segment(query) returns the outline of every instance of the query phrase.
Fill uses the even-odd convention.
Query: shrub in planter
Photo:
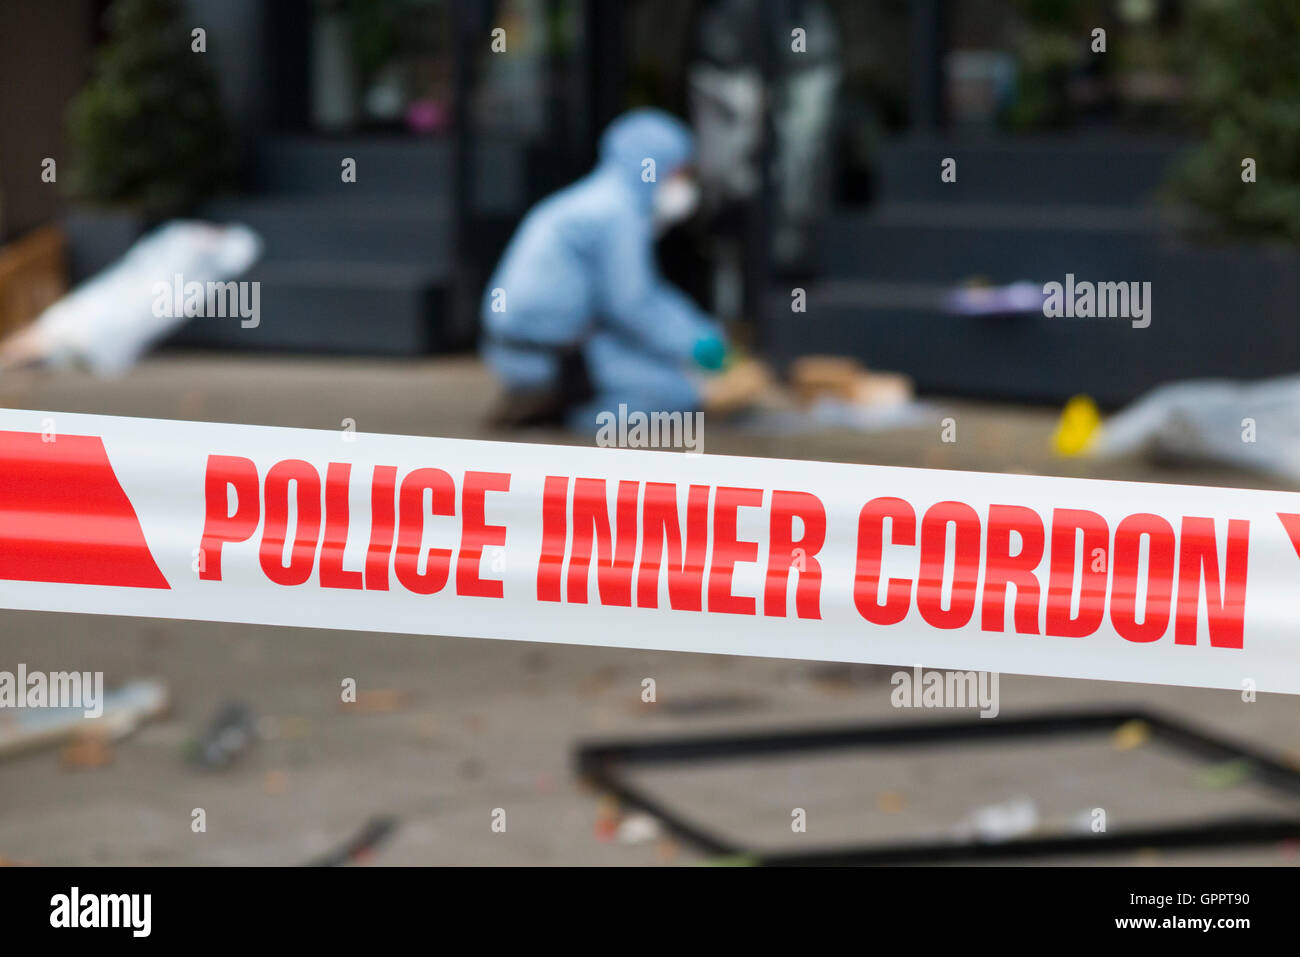
[[[1174,169],[1167,192],[1198,214],[1196,224],[1203,233],[1300,242],[1300,15],[1295,0],[1252,0],[1246,4],[1224,0],[1197,0],[1190,10],[1185,56],[1191,84],[1190,119],[1205,139]],[[1256,182],[1243,182],[1243,159],[1254,159]]]
[[[190,26],[182,20],[179,0],[116,0],[107,11],[109,38],[96,54],[89,83],[72,102],[67,119],[72,156],[69,180],[73,197],[82,202],[132,212],[150,223],[187,213],[196,203],[226,186],[232,167],[232,145],[206,55],[191,50]]]

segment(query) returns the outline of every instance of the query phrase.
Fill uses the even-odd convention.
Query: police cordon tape
[[[0,607],[889,664],[1300,693],[1300,496],[1294,493],[480,441],[6,410],[0,412]]]

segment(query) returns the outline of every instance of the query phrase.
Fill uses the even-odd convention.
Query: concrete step
[[[399,196],[421,195],[449,200],[453,175],[453,156],[449,139],[402,136],[332,137],[324,136],[271,136],[257,146],[251,164],[251,189],[259,194],[346,196],[360,195]],[[515,210],[524,203],[526,183],[525,151],[513,142],[492,140],[481,142],[474,157],[475,178],[472,197],[477,209],[488,212]],[[356,160],[356,182],[344,183],[341,176],[343,158]]]
[[[881,195],[891,201],[938,201],[956,203],[1128,204],[1149,202],[1160,186],[1169,165],[1186,145],[1166,138],[1116,138],[1107,134],[1086,133],[1049,136],[1006,136],[994,140],[973,136],[899,138],[883,142],[875,157]],[[957,161],[955,183],[943,183],[940,177],[941,161],[949,156]]]
[[[409,193],[417,190],[433,194],[451,180],[451,143],[440,139],[389,136],[343,137],[299,135],[270,136],[257,144],[252,159],[252,187],[263,193],[308,194],[354,193],[375,194]],[[356,183],[342,183],[341,164],[344,158],[353,158],[357,164]]]
[[[970,317],[947,314],[942,304],[951,283],[892,281],[829,281],[807,287],[806,313],[791,312],[789,290],[773,290],[767,325],[772,352],[779,362],[808,354],[843,354],[857,357],[871,368],[906,372],[927,392],[1058,403],[1077,393],[1088,393],[1108,407],[1121,405],[1163,382],[1202,377],[1251,378],[1290,374],[1300,367],[1300,336],[1293,319],[1293,303],[1300,298],[1300,253],[1246,245],[1212,248],[1170,242],[1144,247],[1123,273],[1092,274],[1076,271],[1079,279],[1151,281],[1150,326],[1139,329],[1123,318],[1049,318],[1039,314],[1002,317]]]
[[[1066,272],[1097,273],[1104,278],[1130,278],[1128,264],[1145,244],[1158,240],[1167,226],[1156,213],[1111,207],[890,202],[859,214],[843,213],[829,217],[821,239],[823,272],[828,278],[955,282],[973,275],[983,275],[1001,283],[1025,278],[1040,281],[1063,277]]]
[[[443,347],[446,338],[437,318],[445,313],[447,294],[446,271],[430,265],[319,262],[315,263],[286,263],[262,262],[241,279],[260,282],[260,322],[256,327],[244,329],[237,318],[198,318],[187,324],[175,340],[178,344],[252,350],[273,350],[381,355],[405,355],[426,353]]]
[[[423,264],[450,262],[452,241],[447,199],[425,195],[395,196],[284,196],[227,198],[208,203],[201,214],[218,222],[241,222],[258,231],[265,243],[264,261],[314,262],[336,260],[341,262]]]

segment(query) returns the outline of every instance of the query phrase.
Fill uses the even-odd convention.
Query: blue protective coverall
[[[664,111],[639,108],[616,119],[601,136],[598,166],[581,180],[541,201],[523,219],[488,284],[482,304],[484,358],[509,390],[540,390],[555,386],[562,350],[581,349],[596,398],[570,415],[571,427],[594,426],[596,413],[626,404],[629,411],[690,411],[699,407],[703,371],[695,361],[701,342],[721,347],[720,325],[659,274],[654,253],[653,192],[693,156],[693,136],[685,125]]]

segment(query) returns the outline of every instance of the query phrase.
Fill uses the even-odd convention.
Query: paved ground
[[[607,736],[804,725],[870,719],[917,722],[936,715],[890,708],[890,668],[823,666],[772,660],[136,619],[1,612],[0,668],[103,670],[110,685],[140,674],[165,678],[175,699],[172,713],[120,744],[107,768],[68,771],[51,750],[0,762],[0,857],[44,863],[296,864],[339,844],[375,815],[394,815],[398,828],[372,859],[387,864],[638,864],[697,861],[699,856],[671,842],[601,840],[598,797],[581,789],[571,771],[574,742]],[[1273,797],[1148,747],[1120,750],[1105,740],[1062,746],[761,762],[647,774],[643,782],[702,821],[754,846],[780,847],[948,834],[980,806],[1031,798],[1045,828],[1069,827],[1093,807],[1107,808],[1111,828],[1227,811],[1290,808]],[[124,381],[105,383],[77,375],[0,377],[0,406],[330,428],[351,417],[361,430],[470,437],[487,435],[478,424],[493,395],[484,371],[468,359],[401,363],[171,355],[152,359]],[[711,426],[708,452],[1235,485],[1266,484],[1223,471],[1163,471],[1138,463],[1095,465],[1056,461],[1047,453],[1053,410],[963,402],[936,402],[959,422],[957,443],[939,442],[939,422],[885,436],[830,433],[761,438]],[[1004,676],[1000,690],[1004,716],[1073,704],[1140,703],[1262,747],[1300,756],[1300,716],[1292,699],[1271,695],[1247,705],[1235,693]],[[225,772],[202,772],[184,761],[186,742],[223,702],[242,700],[260,717],[261,741]],[[1206,853],[1124,855],[1122,862],[1296,863],[1294,847]],[[340,677],[353,675],[361,688],[403,692],[395,710],[344,714],[337,705]],[[808,834],[790,832],[792,807],[808,811]],[[659,703],[640,702],[642,678],[656,678]],[[190,830],[195,807],[206,810],[206,833]],[[506,833],[490,829],[495,808],[506,809]],[[546,441],[590,442],[590,437],[537,434]]]

